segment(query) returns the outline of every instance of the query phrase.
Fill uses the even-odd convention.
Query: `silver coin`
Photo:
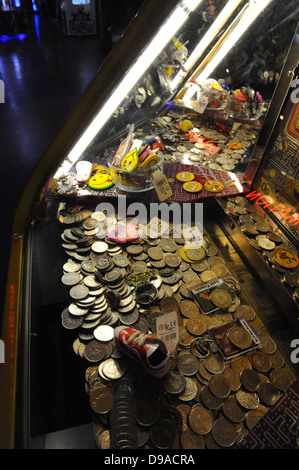
[[[107,325],[100,325],[95,329],[93,333],[95,338],[99,340],[104,342],[111,341],[114,337],[114,330],[111,326]]]

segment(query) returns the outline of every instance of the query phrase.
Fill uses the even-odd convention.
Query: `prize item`
[[[76,169],[77,175],[76,177],[78,184],[84,183],[88,181],[91,175],[92,169],[92,163],[87,161],[81,161],[76,164]]]
[[[168,353],[166,348],[164,342],[159,339],[136,330],[132,328],[120,326],[115,328],[115,337],[120,347],[123,352],[139,362],[146,372],[155,377],[162,377],[167,374],[169,369],[168,360]]]
[[[207,191],[212,192],[220,192],[224,189],[225,185],[220,181],[212,180],[208,180],[204,185],[204,187]]]
[[[58,188],[58,192],[63,195],[74,195],[77,193],[78,187],[75,173],[69,173],[60,177],[57,183]]]
[[[187,182],[183,184],[183,189],[188,192],[195,193],[195,192],[199,192],[201,191],[203,187],[201,183],[193,181],[189,182]]]
[[[180,173],[176,174],[176,179],[182,182],[186,182],[194,180],[194,174],[193,174],[189,172],[178,172]]]
[[[127,138],[123,141],[115,155],[110,158],[108,162],[112,179],[117,188],[126,192],[140,192],[154,189],[153,180],[154,173],[158,170],[163,171],[163,167],[164,157],[158,148],[162,148],[162,144],[157,146],[158,142],[156,137],[152,140],[142,141],[134,138],[133,132],[130,132]],[[157,144],[155,148],[152,148],[149,142]]]
[[[202,93],[207,98],[207,102],[206,109],[221,110],[226,107],[226,101],[228,97],[228,93],[214,78],[209,78],[201,85]]]
[[[257,120],[262,115],[263,111],[263,101],[261,96],[259,92],[256,92],[252,89],[245,87],[241,87],[243,88],[235,90],[230,98],[230,116],[234,118],[238,118],[242,120]]]
[[[242,318],[226,323],[218,327],[209,329],[209,333],[218,346],[220,353],[225,360],[231,359],[254,350],[260,347],[262,342],[255,332],[244,318]]]
[[[115,184],[114,183],[110,174],[102,173],[93,176],[89,179],[88,184],[89,187],[94,190],[104,190],[109,188],[113,186]]]
[[[289,268],[289,269],[297,267],[299,263],[299,259],[297,255],[293,252],[288,249],[280,248],[276,248],[273,252],[272,256],[274,263],[285,268]]]
[[[225,311],[231,306],[235,297],[234,293],[232,292],[226,284],[224,279],[220,277],[215,277],[215,278],[194,286],[190,289],[192,296],[199,306],[201,313],[206,315],[217,311],[221,309]]]

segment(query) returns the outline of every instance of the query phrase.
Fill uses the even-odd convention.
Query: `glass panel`
[[[60,193],[68,194],[74,190],[80,195],[97,188],[77,186],[77,177],[88,182],[93,170],[108,172],[108,159],[118,169],[122,160],[131,150],[130,161],[135,157],[137,161],[146,148],[152,155],[162,151],[164,155],[151,161],[151,165],[173,162],[194,165],[214,171],[225,171],[232,175],[230,179],[242,181],[276,85],[297,23],[298,7],[295,0],[282,5],[278,0],[212,0],[185,0],[176,4],[157,30],[150,31],[148,40],[137,47],[137,54],[131,62],[122,56],[121,73],[117,76],[111,75],[109,88],[93,106],[95,112],[78,138],[71,142],[65,159],[55,175]],[[179,148],[180,143],[176,137],[178,130],[182,131],[181,137],[187,144],[187,152]],[[184,130],[180,128],[180,123],[186,116],[192,124]],[[123,176],[114,172],[111,180],[118,182]],[[140,31],[136,30],[136,44],[140,39]],[[126,52],[131,55],[132,42]],[[101,81],[101,69],[96,80]],[[130,38],[131,33],[129,29],[126,35]],[[156,146],[151,145],[155,139]]]

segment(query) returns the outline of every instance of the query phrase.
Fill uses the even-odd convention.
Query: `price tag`
[[[194,108],[195,111],[201,114],[204,112],[206,107],[208,103],[208,97],[206,96],[201,96],[198,101],[195,107]]]
[[[165,175],[159,170],[158,170],[154,172],[152,181],[157,194],[159,199],[161,202],[166,200],[167,199],[172,195],[172,191]]]
[[[168,351],[171,355],[175,355],[177,345],[179,340],[178,317],[176,312],[170,312],[157,318],[156,319],[156,333],[157,337],[163,341]]]

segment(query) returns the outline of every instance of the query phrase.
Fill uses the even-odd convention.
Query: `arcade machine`
[[[95,0],[68,0],[61,2],[60,6],[64,32],[68,35],[91,35],[97,33],[96,18],[96,13]]]
[[[6,360],[0,365],[1,389],[1,448],[50,448],[50,441],[63,448],[63,432],[70,443],[73,430],[87,425],[92,439],[88,443],[80,436],[81,447],[105,449],[164,449],[265,448],[278,449],[295,448],[298,416],[298,291],[299,287],[298,226],[298,8],[295,1],[284,5],[280,1],[206,0],[150,1],[145,3],[34,170],[18,206],[13,227],[11,257],[1,338]]]

